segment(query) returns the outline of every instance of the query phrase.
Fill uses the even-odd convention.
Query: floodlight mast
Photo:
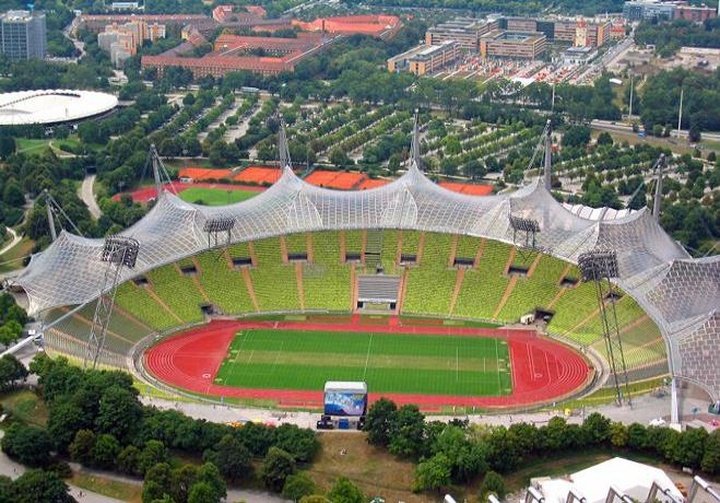
[[[109,236],[105,240],[101,254],[100,260],[106,264],[105,272],[94,314],[83,364],[84,368],[96,368],[99,357],[104,347],[108,328],[114,306],[121,270],[126,267],[131,269],[135,267],[139,251],[139,243],[136,239],[122,236]]]
[[[509,218],[510,225],[513,231],[513,244],[518,248],[517,237],[517,232],[525,232],[525,237],[524,248],[536,249],[536,235],[540,230],[540,226],[538,220],[510,215]]]
[[[219,246],[219,241],[218,237],[220,233],[227,232],[227,239],[225,246],[229,245],[231,240],[231,233],[233,228],[235,227],[236,221],[233,217],[219,217],[206,220],[203,226],[203,230],[207,233],[208,239],[208,249]]]
[[[611,374],[614,381],[617,403],[620,407],[625,400],[630,404],[627,370],[620,334],[615,304],[616,295],[611,278],[619,278],[619,270],[616,251],[612,250],[595,250],[579,255],[578,264],[584,280],[594,282],[602,328]]]

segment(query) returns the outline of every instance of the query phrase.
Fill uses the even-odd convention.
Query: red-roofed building
[[[320,50],[325,47],[322,34],[306,33],[293,38],[240,36],[223,33],[216,41],[214,51],[202,57],[182,57],[175,48],[155,56],[143,56],[141,62],[142,68],[155,68],[161,76],[166,68],[175,66],[186,68],[192,71],[194,78],[200,78],[208,75],[220,77],[232,71],[245,70],[268,76],[294,70],[294,65],[304,58]],[[254,49],[261,49],[273,56],[261,56],[247,54]]]
[[[80,27],[86,29],[91,32],[98,33],[103,30],[106,25],[114,24],[122,24],[137,21],[141,21],[150,24],[156,23],[165,25],[171,27],[181,27],[187,25],[191,25],[195,26],[202,31],[208,28],[212,29],[217,23],[212,19],[205,15],[199,14],[115,14],[105,15],[83,14],[80,17]]]
[[[293,19],[293,25],[297,26],[306,31],[317,31],[334,34],[350,35],[353,34],[362,34],[385,39],[393,37],[399,31],[402,26],[402,22],[397,16],[387,15],[360,15],[356,16],[345,16],[326,18],[318,18],[311,22],[304,22]]]

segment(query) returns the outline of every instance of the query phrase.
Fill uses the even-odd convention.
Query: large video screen
[[[367,399],[366,393],[325,391],[324,410],[325,415],[344,416],[362,416],[366,413]]]

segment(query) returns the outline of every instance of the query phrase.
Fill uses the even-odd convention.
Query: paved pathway
[[[98,204],[94,194],[94,183],[96,179],[96,175],[94,174],[85,177],[79,190],[78,191],[78,195],[87,207],[91,215],[95,219],[102,217],[102,212]]]
[[[100,494],[85,490],[69,484],[70,490],[70,494],[82,503],[116,503],[122,501],[116,499],[107,497]],[[17,478],[25,472],[26,468],[22,465],[10,459],[5,453],[0,451],[0,475],[5,475],[13,479]],[[5,432],[0,431],[0,439]]]
[[[20,242],[22,238],[22,236],[18,234],[15,230],[9,227],[6,227],[6,231],[10,233],[13,237],[10,243],[3,247],[0,251],[0,256],[6,252]]]
[[[163,409],[175,409],[195,418],[224,423],[250,421],[277,425],[288,423],[314,429],[320,414],[316,412],[304,412],[300,411],[284,412],[266,409],[234,407],[220,404],[174,401],[142,396],[143,403]],[[647,425],[653,419],[662,418],[669,422],[670,404],[669,395],[659,398],[647,395],[635,398],[632,407],[609,405],[592,408],[587,408],[583,411],[575,411],[567,418],[570,423],[581,423],[585,415],[597,411],[614,420],[629,424],[636,422]],[[539,424],[547,423],[551,417],[564,414],[564,409],[548,412],[516,413],[497,415],[473,415],[468,417],[470,421],[477,424],[503,425],[508,426],[514,423],[525,422]],[[682,413],[685,419],[692,419],[693,410],[707,411],[708,402],[703,400],[687,399],[681,401]],[[467,417],[464,415],[430,416],[435,420],[448,421],[455,417]]]

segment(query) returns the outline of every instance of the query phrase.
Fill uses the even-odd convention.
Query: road
[[[6,231],[10,233],[13,237],[10,243],[3,247],[0,251],[0,256],[6,252],[12,248],[22,240],[22,236],[18,234],[15,230],[9,227],[6,227]]]
[[[627,133],[633,133],[632,127],[624,124],[616,123],[610,121],[598,120],[593,120],[591,123],[591,127],[612,132],[613,131]],[[720,132],[702,132],[702,139],[714,141],[720,141]],[[688,130],[680,130],[680,137],[686,138],[688,134]],[[677,137],[677,130],[673,130],[672,136]]]
[[[87,207],[92,217],[97,220],[103,215],[95,197],[93,189],[96,176],[94,174],[85,177],[81,186],[78,191],[78,195]]]
[[[72,496],[80,502],[85,503],[121,503],[121,500],[111,498],[68,484]],[[0,452],[0,475],[4,475],[13,479],[17,478],[25,472],[26,468],[22,465],[10,459],[4,452]],[[5,432],[0,431],[0,439]]]

